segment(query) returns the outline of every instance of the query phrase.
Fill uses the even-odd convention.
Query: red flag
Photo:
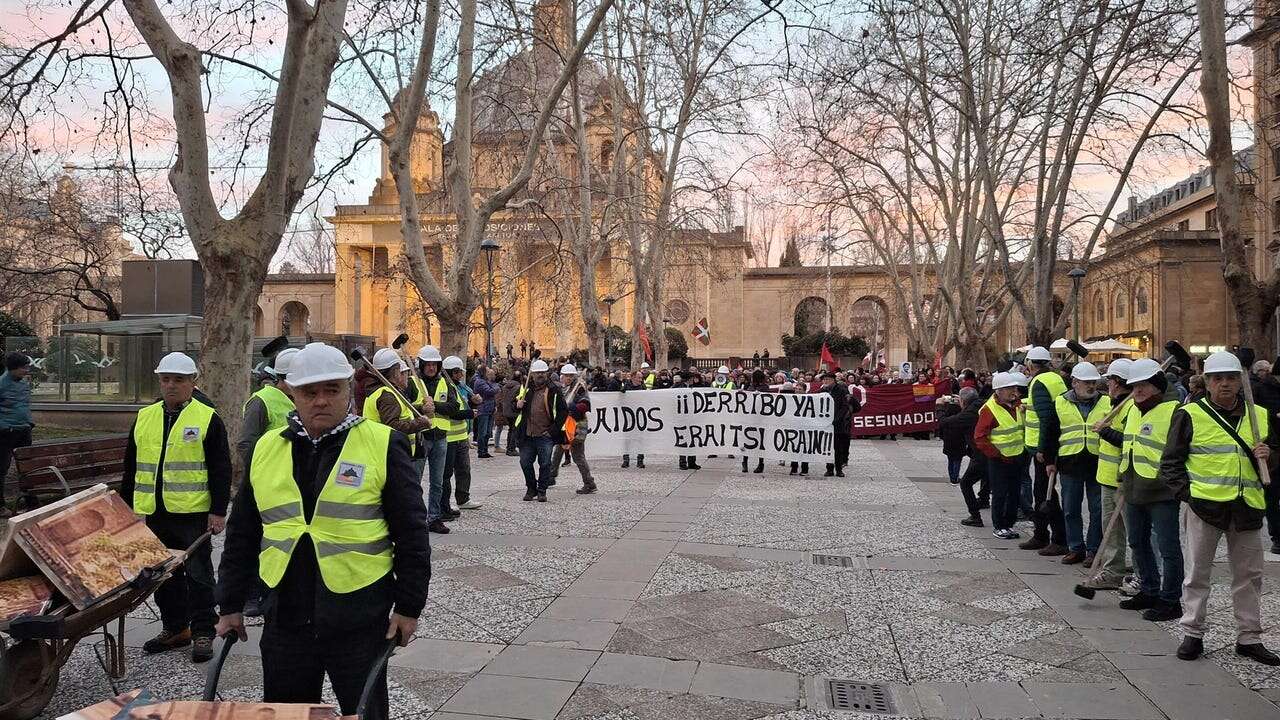
[[[942,362],[943,356],[941,351],[937,351],[935,355],[934,363],[933,364],[933,368],[936,372],[940,373],[942,368]]]
[[[834,369],[837,364],[825,341],[821,348],[819,362],[819,369],[821,369],[821,365],[825,363],[828,370]]]
[[[642,324],[638,326],[638,332],[641,343],[644,350],[646,360],[652,361],[653,357],[652,349],[649,337],[645,326]]]
[[[710,337],[708,323],[707,319],[704,317],[696,324],[690,333],[704,345],[709,345]]]

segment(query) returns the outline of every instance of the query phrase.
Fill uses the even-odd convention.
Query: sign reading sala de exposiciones
[[[730,453],[784,460],[815,462],[832,462],[834,451],[832,396],[825,394],[766,393],[708,388],[686,388],[619,393],[591,392],[590,435],[585,447],[589,457],[616,457],[623,454],[701,455]]]

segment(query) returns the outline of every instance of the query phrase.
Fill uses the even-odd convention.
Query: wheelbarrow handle
[[[368,673],[355,713],[356,718],[363,718],[377,679],[385,668],[390,658],[399,644],[399,633],[396,636],[387,641],[381,653],[375,660]]]
[[[224,664],[233,646],[239,639],[236,632],[230,632],[224,636],[222,645],[213,661],[207,669],[202,700],[209,702],[215,700],[221,672]]]

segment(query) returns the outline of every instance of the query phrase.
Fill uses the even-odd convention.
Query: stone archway
[[[291,336],[307,335],[309,331],[310,309],[303,303],[296,300],[291,300],[282,305],[279,316],[281,334]]]
[[[889,317],[888,306],[884,299],[877,296],[866,295],[859,298],[851,305],[850,324],[845,331],[847,335],[863,337],[871,348],[884,349],[889,331]]]
[[[794,336],[800,336],[809,335],[826,331],[830,326],[830,307],[825,299],[814,296],[810,296],[800,301],[797,305],[794,312]]]

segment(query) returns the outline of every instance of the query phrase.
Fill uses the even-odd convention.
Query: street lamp
[[[486,362],[491,364],[493,352],[493,329],[492,316],[494,283],[493,274],[493,256],[500,249],[500,245],[491,237],[485,237],[480,246],[485,253],[488,278],[487,300],[484,310],[484,317],[486,333]]]
[[[606,368],[612,361],[611,352],[610,330],[612,326],[611,319],[611,312],[613,305],[617,302],[618,298],[611,293],[605,296],[602,300],[606,306],[606,324],[604,344],[605,358],[605,362]]]
[[[1080,339],[1080,315],[1081,295],[1080,293],[1082,281],[1086,274],[1086,270],[1080,266],[1072,269],[1067,273],[1072,282],[1075,301],[1073,324],[1073,332],[1074,338],[1078,343]]]

